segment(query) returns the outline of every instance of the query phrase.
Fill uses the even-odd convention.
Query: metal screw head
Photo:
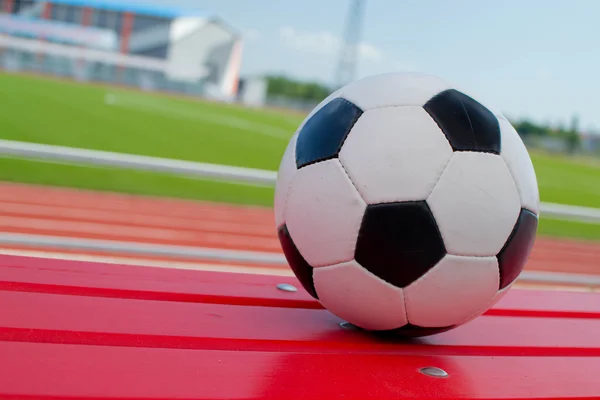
[[[348,322],[344,321],[339,324],[341,328],[349,330],[358,330],[358,327]]]
[[[277,285],[277,289],[287,292],[297,292],[297,288],[294,286],[290,284],[288,284],[282,283],[284,284],[279,284]]]
[[[353,328],[352,324],[351,324],[347,322],[342,322],[338,325],[344,329],[351,329]]]
[[[447,377],[448,373],[442,369],[441,368],[433,367],[424,367],[418,371],[426,375],[434,377]]]

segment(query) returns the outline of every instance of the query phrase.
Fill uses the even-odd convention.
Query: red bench
[[[292,292],[278,290],[277,284],[298,282],[280,277],[168,269],[5,256],[0,256],[0,399],[279,399],[283,400],[334,399],[588,399],[600,397],[600,294],[544,291],[514,289],[492,309],[474,321],[452,331],[420,339],[405,340],[377,337],[345,325],[302,291]]]

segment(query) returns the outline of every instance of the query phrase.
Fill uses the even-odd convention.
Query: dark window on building
[[[106,10],[99,9],[95,9],[93,13],[93,26],[99,27],[101,28],[105,28],[107,27],[108,19],[108,15]]]
[[[67,6],[66,8],[65,17],[66,22],[78,24],[81,23],[81,16],[82,12],[80,7],[71,6]]]
[[[20,11],[33,5],[34,1],[32,0],[15,0],[13,3],[13,13],[17,13]]]
[[[123,20],[123,13],[121,12],[117,12],[115,17],[114,24],[114,30],[118,33],[120,33],[122,28]]]
[[[106,23],[105,27],[116,32],[119,32],[120,28],[117,24],[117,19],[120,12],[111,11],[107,11],[106,14]]]
[[[135,32],[147,29],[148,28],[154,27],[166,24],[170,21],[167,19],[158,17],[143,15],[139,14],[135,16],[133,26],[133,31]]]
[[[167,48],[166,44],[161,46],[149,49],[144,49],[143,51],[139,51],[132,54],[156,58],[166,58],[167,52]]]
[[[51,6],[50,19],[58,21],[64,21],[65,19],[65,10],[66,6],[61,5],[57,4],[55,4]]]

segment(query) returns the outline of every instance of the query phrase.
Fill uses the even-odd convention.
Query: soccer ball
[[[372,331],[388,331],[413,336],[424,336],[449,330],[474,319],[491,307],[507,292],[526,264],[536,236],[539,210],[539,195],[536,175],[526,147],[507,119],[437,77],[415,73],[394,73],[368,77],[350,84],[331,94],[308,115],[291,139],[282,158],[276,185],[274,207],[278,236],[287,261],[305,290],[336,316],[358,327]]]

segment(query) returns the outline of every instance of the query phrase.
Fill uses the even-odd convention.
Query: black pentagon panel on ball
[[[456,151],[472,151],[499,154],[501,149],[501,136],[499,123],[497,117],[487,108],[472,98],[454,89],[450,89],[442,92],[430,99],[424,106],[425,111],[430,115],[444,133],[452,147]]]
[[[522,209],[514,228],[503,248],[498,255],[500,274],[500,285],[499,289],[505,288],[513,282],[517,278],[524,268],[533,247],[535,241],[538,224],[538,219],[537,215],[526,209]]]
[[[356,261],[366,269],[383,280],[397,287],[405,287],[419,278],[438,263],[446,255],[446,249],[434,218],[425,200],[416,202],[404,202],[369,205],[366,210],[358,236],[355,254]]]
[[[363,112],[361,109],[346,99],[340,98],[335,98],[324,106],[311,117],[306,122],[298,134],[296,146],[296,164],[298,169],[305,166],[337,157],[347,136],[354,125]]]
[[[278,237],[285,257],[292,270],[304,288],[310,295],[316,299],[318,298],[314,285],[313,274],[313,268],[311,267],[300,253],[293,241],[289,233],[287,226],[283,225],[278,231]]]

